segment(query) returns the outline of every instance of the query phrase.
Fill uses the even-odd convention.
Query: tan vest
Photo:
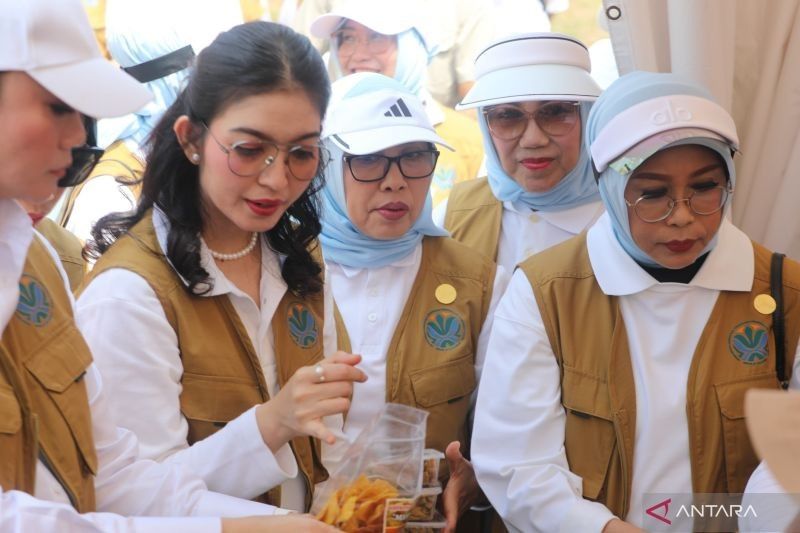
[[[458,184],[454,187],[449,197],[445,219],[445,228],[451,232],[452,237],[496,262],[501,228],[503,208],[502,203],[493,195],[486,177]]]
[[[190,445],[209,436],[251,407],[269,400],[265,379],[256,353],[245,329],[227,296],[208,297],[192,295],[162,253],[153,228],[151,210],[98,260],[86,283],[107,269],[124,268],[142,276],[150,285],[161,303],[168,320],[177,335],[183,368],[180,402],[181,410],[189,425],[188,441]],[[324,309],[322,294],[300,299],[287,291],[272,318],[278,381],[282,387],[300,367],[313,364],[324,358],[322,337]],[[320,460],[319,441],[306,437],[294,439],[290,444],[307,485],[306,503],[311,504],[314,485],[328,478]],[[270,502],[279,506],[278,491],[270,491]]]
[[[115,141],[106,151],[87,179],[82,183],[65,191],[66,198],[63,203],[63,207],[58,217],[59,225],[66,227],[71,216],[76,200],[84,186],[90,181],[99,176],[109,175],[114,176],[119,184],[128,186],[137,201],[141,193],[141,182],[145,164],[131,152],[123,141]]]
[[[86,262],[82,255],[83,246],[78,238],[68,231],[51,220],[45,217],[36,226],[36,230],[42,234],[57,252],[63,267],[67,275],[71,289],[75,291],[80,285],[86,272]]]
[[[386,401],[404,404],[429,411],[425,446],[443,451],[452,440],[459,440],[462,444],[462,453],[467,454],[469,442],[467,414],[469,410],[471,395],[476,386],[475,355],[479,335],[490,305],[496,265],[485,259],[477,259],[471,250],[449,238],[425,237],[423,241],[421,263],[388,349],[386,365]],[[441,303],[436,296],[436,289],[446,283],[455,288],[457,298],[451,303]],[[340,322],[337,332],[341,348],[349,348],[349,340]]]
[[[603,503],[618,517],[626,516],[630,502],[636,415],[636,396],[627,338],[617,298],[603,294],[594,276],[589,260],[585,233],[528,259],[520,265],[532,286],[550,342],[561,370],[562,404],[567,412],[565,446],[570,469],[583,478],[583,497]],[[720,293],[693,357],[687,383],[686,397],[693,493],[741,493],[758,461],[749,440],[744,418],[743,401],[745,393],[750,388],[777,388],[772,317],[756,311],[752,302],[757,294],[769,293],[770,252],[755,243],[755,274],[752,292],[724,291]],[[791,368],[800,329],[800,265],[787,259],[784,269],[787,368]],[[592,317],[589,322],[578,317]]]
[[[60,483],[78,512],[90,512],[95,510],[94,474],[97,470],[97,460],[92,433],[91,418],[86,388],[83,376],[92,361],[91,353],[74,322],[71,304],[61,276],[43,244],[35,237],[29,250],[22,276],[19,281],[20,295],[16,311],[3,332],[0,344],[0,486],[5,490],[20,490],[33,495],[35,488],[35,472],[38,458],[44,463]]]

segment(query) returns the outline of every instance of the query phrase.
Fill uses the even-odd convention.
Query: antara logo
[[[651,122],[655,125],[663,125],[678,122],[688,122],[692,120],[693,116],[689,110],[674,104],[671,100],[667,100],[667,105],[663,108],[655,112],[651,115]]]
[[[667,517],[672,499],[668,498],[650,507],[645,510],[646,514],[669,525],[673,522],[669,519]],[[663,507],[663,513],[657,511]]]
[[[720,517],[746,517],[746,516],[759,517],[752,505],[748,505],[746,508],[741,505],[735,504],[731,505],[711,504],[706,504],[702,505],[690,505],[692,506],[681,505],[676,515],[678,517],[683,516],[691,518]]]

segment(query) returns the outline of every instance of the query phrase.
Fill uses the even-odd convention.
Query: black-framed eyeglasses
[[[282,149],[287,155],[286,162],[289,173],[296,179],[302,181],[309,181],[318,175],[330,158],[328,151],[322,146],[316,143],[303,143],[284,145],[268,141],[258,140],[244,140],[235,142],[229,147],[222,144],[211,131],[207,124],[202,124],[219,147],[227,156],[228,167],[231,172],[240,177],[254,177],[260,175],[266,168],[274,163]]]
[[[72,149],[72,164],[67,169],[65,174],[57,183],[58,187],[63,188],[77,186],[86,180],[103,155],[105,150],[95,146],[84,145]]]
[[[728,185],[717,185],[715,186],[696,190],[686,198],[674,199],[664,192],[650,193],[644,194],[631,203],[626,198],[625,202],[628,207],[633,207],[636,214],[643,222],[654,223],[664,220],[670,216],[678,203],[685,202],[691,211],[698,215],[705,216],[713,214],[721,210],[726,203],[729,196],[733,194],[733,189]]]
[[[375,55],[381,54],[386,52],[396,40],[396,35],[387,35],[374,32],[370,32],[365,42],[358,36],[355,31],[345,28],[333,34],[333,37],[338,53],[346,57],[352,56],[357,49],[359,43],[365,43],[368,52]]]
[[[564,135],[570,132],[580,120],[580,103],[568,101],[553,101],[541,105],[536,111],[528,112],[515,105],[507,104],[501,104],[484,109],[483,113],[486,119],[489,130],[494,137],[503,140],[515,140],[522,136],[527,128],[529,121],[533,120],[544,133],[551,136],[557,136]]]
[[[347,164],[354,179],[360,182],[372,182],[379,181],[385,178],[392,164],[396,163],[402,175],[408,179],[421,179],[430,177],[434,172],[440,152],[434,149],[409,151],[398,156],[392,157],[379,154],[355,155],[346,155],[343,159]]]

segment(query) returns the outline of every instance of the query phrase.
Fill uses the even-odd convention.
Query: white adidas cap
[[[493,42],[481,51],[475,61],[475,83],[456,108],[465,109],[505,103],[538,100],[594,101],[602,90],[590,75],[591,66],[588,49],[579,41],[569,36],[557,33],[527,33],[508,36]]]
[[[428,142],[437,144],[453,150],[435,131],[419,98],[394,79],[377,73],[358,73],[343,77],[333,83],[331,99],[323,126],[322,138],[330,141],[349,154],[362,155],[376,152],[394,146],[411,142]]]
[[[68,105],[85,114],[95,118],[113,117],[130,113],[140,108],[152,98],[150,92],[138,82],[103,58],[80,0],[0,0],[0,71],[23,71]]]
[[[386,35],[395,35],[415,27],[413,16],[415,10],[405,2],[378,0],[348,0],[330,12],[318,17],[311,23],[310,30],[311,34],[319,38],[329,38],[340,26],[346,20],[352,20],[361,24],[376,32]]]

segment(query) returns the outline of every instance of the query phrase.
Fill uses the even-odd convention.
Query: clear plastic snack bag
[[[319,520],[335,526],[346,532],[379,533],[401,527],[405,518],[402,509],[406,506],[409,513],[421,489],[426,428],[428,412],[403,405],[388,403],[361,433],[347,450],[330,478],[315,496],[312,511]],[[392,500],[391,524],[384,528],[386,504],[387,499]]]

